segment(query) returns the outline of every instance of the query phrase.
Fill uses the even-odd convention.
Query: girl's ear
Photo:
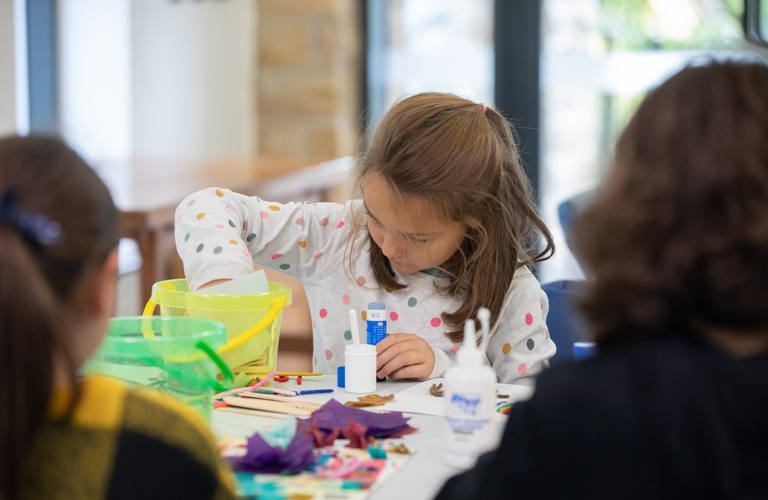
[[[118,251],[116,247],[108,255],[106,259],[92,269],[84,290],[85,310],[96,316],[104,316],[108,317],[114,314],[115,307],[117,282],[118,274]]]

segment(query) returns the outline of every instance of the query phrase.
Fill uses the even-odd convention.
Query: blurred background
[[[496,107],[516,124],[525,163],[544,217],[558,243],[557,255],[538,269],[541,282],[584,277],[567,246],[558,213],[560,204],[594,188],[610,164],[616,138],[645,93],[690,61],[711,57],[755,57],[756,47],[744,40],[744,8],[759,1],[745,0],[0,0],[0,133],[43,133],[60,135],[89,161],[106,181],[124,215],[118,314],[140,314],[153,281],[184,275],[173,246],[173,209],[188,193],[213,184],[279,201],[345,201],[352,193],[346,177],[360,143],[393,102],[405,95],[431,90],[452,92]],[[284,369],[310,369],[311,321],[300,284],[272,272],[271,279],[292,285],[296,303],[286,312],[279,365]],[[763,22],[768,21],[768,7],[762,8]]]

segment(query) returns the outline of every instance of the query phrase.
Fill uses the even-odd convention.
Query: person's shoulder
[[[202,448],[208,450],[215,449],[215,443],[209,429],[198,414],[175,398],[158,390],[146,389],[132,389],[126,391],[123,426],[125,430],[143,433],[194,454]]]
[[[657,415],[660,408],[679,403],[680,399],[697,397],[691,393],[685,394],[682,388],[689,386],[685,368],[696,355],[695,351],[683,341],[676,339],[661,339],[649,341],[634,342],[624,346],[604,349],[592,359],[569,362],[544,370],[537,379],[535,399],[539,410],[547,414],[569,415],[578,420],[582,418],[589,420],[600,416],[601,421],[621,422],[634,424],[650,415]]]
[[[519,304],[527,298],[536,301],[541,301],[542,288],[536,276],[525,266],[520,266],[515,272],[506,291],[504,308],[507,308],[514,305]]]
[[[140,463],[150,454],[157,464],[173,462],[180,478],[195,471],[196,480],[213,492],[226,498],[234,491],[234,484],[231,476],[219,454],[213,437],[209,429],[198,414],[178,400],[160,391],[148,389],[127,390],[125,401],[124,418],[119,452],[124,456],[126,461]]]

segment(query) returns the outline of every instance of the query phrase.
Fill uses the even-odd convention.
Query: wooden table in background
[[[135,239],[138,243],[142,259],[141,276],[141,301],[145,304],[151,294],[151,287],[155,282],[166,279],[166,257],[175,246],[173,234],[175,210],[178,204],[188,195],[201,189],[213,186],[227,188],[246,194],[252,194],[257,185],[263,182],[276,179],[323,161],[294,158],[257,157],[250,159],[195,160],[163,159],[132,159],[102,163],[96,166],[96,170],[109,188],[114,200],[122,215],[123,237]]]

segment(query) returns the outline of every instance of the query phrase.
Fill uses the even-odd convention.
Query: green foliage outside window
[[[742,34],[740,19],[743,14],[743,0],[655,0],[601,0],[600,29],[606,50],[726,50],[732,48],[741,42]],[[673,15],[664,16],[658,9],[664,1],[679,5],[692,14],[691,18],[683,18],[683,32],[670,35],[668,27],[681,24],[681,18]]]

